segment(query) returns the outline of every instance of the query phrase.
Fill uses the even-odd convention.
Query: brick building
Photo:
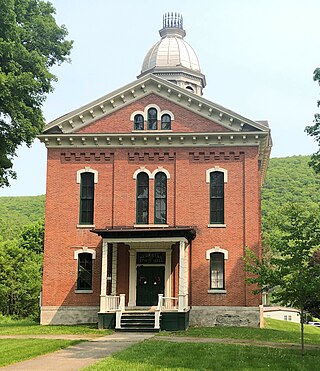
[[[206,83],[194,51],[184,39],[185,33],[180,15],[166,14],[160,32],[161,40],[150,49],[144,60],[141,73],[135,81],[49,123],[40,138],[48,150],[44,261],[41,324],[89,323],[99,321],[99,327],[126,328],[132,322],[142,322],[132,316],[144,311],[151,315],[143,327],[174,329],[185,328],[189,323],[207,326],[218,324],[257,325],[259,321],[259,306],[261,298],[252,294],[251,287],[246,284],[242,260],[245,245],[251,247],[257,254],[261,253],[261,225],[260,192],[268,162],[271,145],[270,131],[266,122],[253,121],[201,97]]]

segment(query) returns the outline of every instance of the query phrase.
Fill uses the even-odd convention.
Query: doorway
[[[164,294],[164,280],[165,266],[137,266],[137,277],[136,300],[136,306],[152,306],[157,305],[158,301],[158,294]]]

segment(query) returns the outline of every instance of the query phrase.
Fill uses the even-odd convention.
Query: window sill
[[[152,130],[142,129],[140,130],[132,130],[132,133],[154,133],[171,132],[174,130],[170,129],[156,129]]]
[[[170,226],[167,224],[134,224],[134,228],[166,228]]]
[[[208,228],[226,228],[226,224],[208,224]]]
[[[82,229],[90,229],[95,228],[95,225],[93,224],[77,224],[77,228]]]
[[[209,289],[207,292],[210,294],[225,294],[228,292],[224,289]]]
[[[93,293],[93,290],[75,290],[75,293],[78,294],[89,294]]]

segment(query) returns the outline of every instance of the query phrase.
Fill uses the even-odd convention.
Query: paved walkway
[[[104,358],[118,351],[125,349],[134,344],[154,336],[154,333],[114,333],[114,334],[101,337],[86,341],[49,354],[36,357],[36,358],[0,368],[3,371],[23,370],[24,371],[35,371],[39,370],[44,371],[53,371],[57,370],[62,371],[66,371],[79,370],[96,362],[100,359]],[[35,336],[35,335],[30,338],[39,338],[80,339],[84,339],[84,336],[64,335],[60,337],[54,336]],[[18,336],[8,336],[7,338],[18,338]],[[21,338],[26,338],[27,336],[22,335]],[[0,338],[4,338],[6,336],[1,336]]]

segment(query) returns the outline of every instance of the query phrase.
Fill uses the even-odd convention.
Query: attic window
[[[142,115],[141,114],[137,114],[136,116],[135,114],[134,121],[134,130],[144,130],[144,119]]]
[[[154,108],[150,108],[148,111],[148,130],[157,130],[157,110]]]
[[[161,121],[161,129],[164,130],[171,130],[171,118],[169,114],[164,114],[163,116],[162,114]]]
[[[192,91],[190,92],[194,92],[194,91],[193,87],[190,86],[186,86],[186,89]]]

